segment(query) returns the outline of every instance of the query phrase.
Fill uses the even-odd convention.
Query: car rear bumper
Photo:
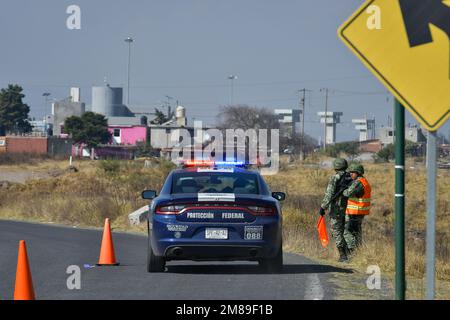
[[[270,249],[261,246],[249,245],[238,245],[240,246],[232,245],[175,245],[167,247],[164,255],[167,260],[199,260],[197,261],[208,260],[224,261],[235,260],[255,260],[259,258],[263,258],[277,254],[275,253],[271,254]]]
[[[278,218],[267,217],[258,219],[255,223],[248,224],[244,223],[224,225],[222,224],[215,224],[207,225],[195,223],[183,223],[184,228],[187,228],[185,232],[178,232],[168,231],[168,226],[174,225],[174,221],[163,221],[153,220],[153,224],[151,232],[151,244],[153,252],[158,256],[163,256],[168,260],[256,260],[262,258],[271,258],[276,256],[280,247],[282,235],[281,228],[281,222]],[[205,229],[209,227],[218,228],[228,228],[229,238],[226,240],[213,240],[205,238]],[[259,240],[249,240],[244,238],[245,228],[256,226],[263,228],[263,239]]]

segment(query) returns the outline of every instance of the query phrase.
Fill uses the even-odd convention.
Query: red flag
[[[328,245],[329,241],[329,240],[326,228],[325,220],[323,216],[322,215],[319,219],[317,226],[318,233],[319,235],[319,239],[323,247],[325,247]]]

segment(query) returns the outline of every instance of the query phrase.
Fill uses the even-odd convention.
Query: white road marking
[[[322,287],[318,274],[314,273],[313,274],[309,274],[306,280],[307,284],[304,297],[305,300],[322,300],[324,296],[323,288]]]

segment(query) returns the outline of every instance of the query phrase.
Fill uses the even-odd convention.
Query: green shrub
[[[377,156],[382,160],[386,162],[389,162],[389,160],[394,159],[395,159],[395,149],[393,144],[389,144],[377,153]]]
[[[110,174],[118,174],[120,170],[121,166],[121,164],[119,160],[103,160],[98,163],[99,168],[105,173]]]

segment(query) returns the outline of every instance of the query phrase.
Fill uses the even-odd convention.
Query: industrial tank
[[[178,106],[176,109],[176,116],[177,120],[179,118],[184,118],[186,115],[186,109],[182,106]]]
[[[92,87],[92,112],[98,113],[107,116],[105,117],[122,116],[123,102],[123,88],[115,88],[108,86],[96,87]]]

